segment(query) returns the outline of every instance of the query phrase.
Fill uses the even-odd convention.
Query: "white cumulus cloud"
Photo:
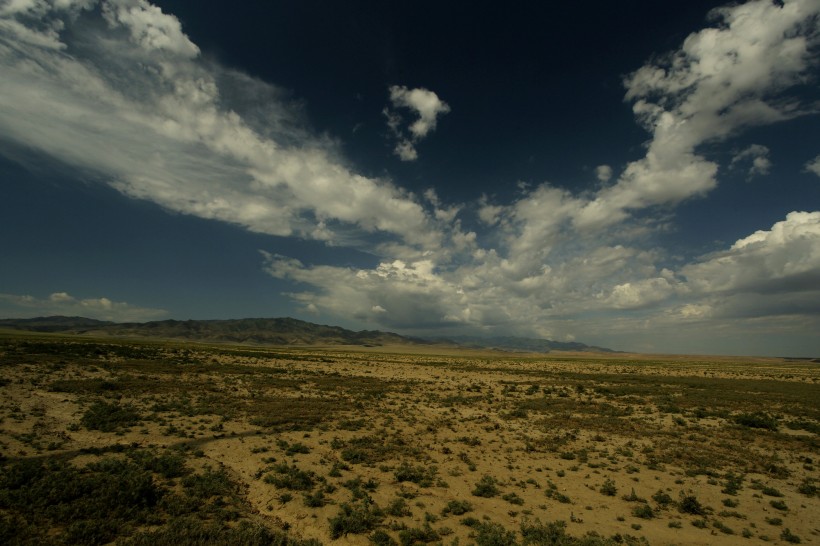
[[[611,179],[613,174],[611,166],[605,164],[603,165],[598,165],[595,169],[596,178],[601,182],[606,183]]]
[[[716,254],[700,262],[685,267],[681,270],[690,285],[701,291],[711,293],[720,292],[771,293],[800,292],[808,290],[820,290],[820,212],[790,212],[784,220],[776,223],[768,230],[760,230],[736,242],[727,250]]]
[[[717,25],[689,35],[680,48],[643,66],[625,78],[626,99],[633,102],[633,112],[652,136],[645,157],[628,164],[615,185],[603,190],[582,211],[576,221],[579,227],[609,225],[623,219],[630,210],[661,204],[673,204],[692,197],[706,194],[717,185],[717,165],[698,150],[702,144],[728,138],[744,128],[786,120],[810,111],[793,98],[784,96],[783,91],[802,81],[817,64],[817,58],[812,52],[820,39],[816,22],[820,9],[817,0],[794,0],[780,4],[767,0],[756,0],[715,9],[710,15]]]
[[[403,161],[413,161],[417,159],[418,155],[415,144],[426,136],[436,128],[438,117],[449,112],[450,108],[448,104],[440,99],[435,92],[422,88],[408,89],[407,87],[394,85],[389,88],[389,97],[391,105],[383,111],[392,134],[398,140],[393,152]],[[406,129],[410,134],[405,133],[404,120],[400,113],[395,110],[399,108],[409,110],[415,118]]]

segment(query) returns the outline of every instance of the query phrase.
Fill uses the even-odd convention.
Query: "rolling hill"
[[[291,318],[257,318],[214,320],[168,320],[139,323],[118,323],[79,317],[50,316],[25,319],[0,319],[0,328],[39,332],[126,337],[142,337],[220,343],[244,343],[262,345],[355,345],[364,346],[445,344],[471,348],[488,348],[508,351],[549,352],[553,350],[610,352],[609,349],[589,346],[579,342],[558,342],[550,340],[518,337],[456,337],[429,339],[404,336],[395,333],[372,330],[354,331],[336,326],[316,324]]]

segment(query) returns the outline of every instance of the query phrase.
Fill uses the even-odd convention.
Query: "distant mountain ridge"
[[[561,342],[552,340],[511,336],[480,337],[474,336],[451,336],[446,338],[436,338],[437,341],[450,342],[466,348],[474,347],[516,351],[537,352],[563,351],[598,352],[616,352],[611,349],[589,345],[578,342]]]
[[[470,348],[489,348],[511,351],[548,352],[554,350],[612,352],[608,349],[590,346],[577,342],[565,342],[508,336],[490,338],[463,336],[432,339],[433,340],[404,336],[390,332],[364,330],[356,332],[342,327],[316,324],[291,318],[257,318],[214,320],[169,320],[145,322],[118,323],[79,317],[51,316],[26,319],[0,319],[0,328],[42,332],[88,335],[106,335],[128,337],[145,337],[218,343],[222,342],[279,345],[358,345],[363,346],[447,344]]]

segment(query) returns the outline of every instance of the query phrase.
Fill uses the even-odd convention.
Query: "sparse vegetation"
[[[623,356],[428,355],[263,347],[183,346],[177,343],[27,336],[24,340],[0,333],[3,399],[0,403],[0,544],[272,544],[312,546],[350,534],[379,545],[418,544],[636,544],[668,542],[680,528],[702,536],[796,543],[810,534],[817,478],[820,371],[810,363],[648,359]],[[605,510],[621,533],[607,538],[595,534],[593,511]],[[537,517],[566,510],[567,521],[540,522]],[[720,500],[719,512],[698,499]]]

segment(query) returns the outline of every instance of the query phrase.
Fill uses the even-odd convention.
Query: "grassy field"
[[[531,355],[410,349],[260,348],[0,333],[0,543],[5,544],[420,544],[539,545],[820,543],[820,363],[771,359],[653,357],[628,355]]]

